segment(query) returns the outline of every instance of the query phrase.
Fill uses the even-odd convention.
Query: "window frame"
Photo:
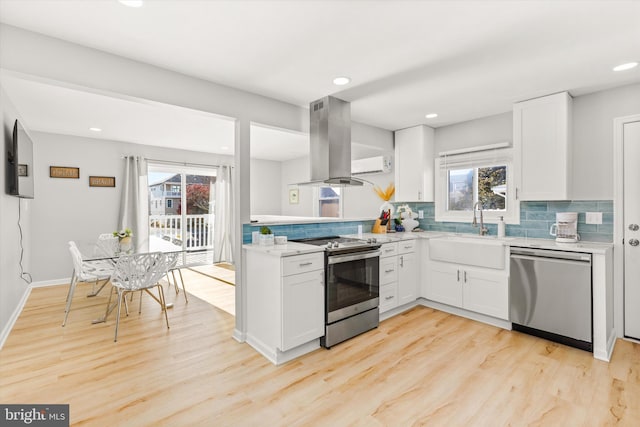
[[[449,185],[448,175],[450,170],[466,169],[474,169],[474,204],[477,191],[477,169],[487,167],[506,166],[506,184],[507,188],[506,199],[506,210],[502,211],[494,210],[483,210],[483,218],[485,223],[497,223],[501,216],[507,224],[520,224],[520,202],[515,198],[516,188],[513,154],[513,149],[509,148],[470,152],[446,156],[442,155],[435,159],[435,220],[439,222],[449,222],[472,223],[474,213],[470,210],[464,211],[448,211]]]
[[[338,200],[338,217],[323,217],[324,218],[344,218],[344,205],[343,201],[344,193],[344,186],[340,185],[320,185],[314,188],[314,193],[313,197],[314,203],[314,216],[318,217],[322,217],[321,214],[320,203],[323,200]],[[337,198],[320,198],[322,188],[329,188],[338,189],[339,194]]]

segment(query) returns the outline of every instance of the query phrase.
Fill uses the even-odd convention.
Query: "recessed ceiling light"
[[[143,0],[119,0],[120,3],[124,5],[129,7],[133,7],[137,8],[143,6]]]
[[[638,62],[630,62],[628,63],[622,64],[617,66],[613,68],[613,71],[622,71],[631,69],[636,67],[637,65],[638,67]]]
[[[101,128],[95,127],[91,127],[88,129],[94,132],[101,132],[102,130]]]
[[[425,115],[425,118],[429,119],[438,117],[438,114],[434,113],[430,113]]]
[[[341,77],[337,77],[333,79],[333,83],[336,85],[341,86],[350,83],[351,79],[348,77],[343,76]]]

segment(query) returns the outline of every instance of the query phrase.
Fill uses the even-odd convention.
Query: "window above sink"
[[[473,218],[473,208],[477,201],[482,208],[485,222],[490,223],[496,223],[500,217],[504,217],[506,223],[519,224],[519,203],[516,199],[512,152],[511,147],[463,153],[447,154],[441,153],[436,161],[435,182],[435,221],[471,222]]]

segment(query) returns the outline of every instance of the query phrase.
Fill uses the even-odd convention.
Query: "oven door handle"
[[[329,256],[327,262],[329,265],[360,260],[377,257],[381,256],[381,252],[379,249],[374,251],[362,252],[354,254],[343,255]]]

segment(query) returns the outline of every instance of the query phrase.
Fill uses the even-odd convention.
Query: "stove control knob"
[[[376,238],[372,238],[371,241],[371,243],[377,243],[377,239]]]

